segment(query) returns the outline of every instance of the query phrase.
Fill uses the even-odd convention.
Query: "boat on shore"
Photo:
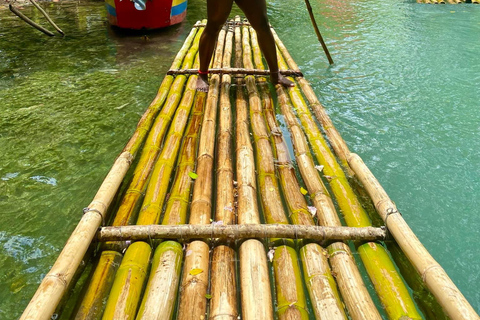
[[[212,65],[209,92],[197,92],[198,44],[206,21],[194,26],[164,79],[156,96],[140,120],[131,138],[116,160],[52,268],[46,275],[20,319],[49,319],[55,314],[62,318],[87,319],[248,319],[479,319],[478,315],[440,266],[419,241],[379,183],[359,156],[349,150],[307,81],[274,30],[280,69],[297,84],[295,88],[269,87],[255,32],[246,21],[237,18],[226,23],[219,36]],[[292,155],[287,141],[291,141]]]
[[[105,0],[106,9],[109,23],[113,26],[121,28],[138,30],[143,29],[156,29],[163,28],[180,23],[184,20],[187,10],[187,0],[164,0],[160,1],[150,0]]]

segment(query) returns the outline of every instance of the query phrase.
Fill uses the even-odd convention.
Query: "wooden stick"
[[[10,4],[9,5],[9,9],[16,15],[21,19],[35,28],[40,31],[49,36],[54,36],[54,33],[37,24],[27,17],[16,8]]]
[[[234,240],[252,238],[276,238],[305,239],[318,241],[331,240],[385,240],[387,235],[384,228],[366,227],[361,228],[343,227],[309,226],[282,224],[254,224],[226,225],[213,223],[208,225],[157,225],[104,227],[100,228],[97,234],[96,241],[130,240],[134,241],[152,239],[184,239],[182,240],[217,238],[224,240]]]
[[[249,68],[230,68],[224,67],[222,68],[212,68],[207,71],[211,74],[226,74],[245,75],[249,75],[266,76],[270,75],[270,70],[264,70]],[[197,75],[199,72],[198,68],[196,69],[172,69],[167,72],[168,75]],[[299,77],[304,75],[301,72],[292,70],[282,70],[278,71],[283,75],[288,76],[297,76]]]
[[[318,39],[321,44],[324,51],[328,59],[330,65],[334,64],[333,60],[326,45],[320,32],[317,25],[315,18],[313,14],[313,11],[311,6],[309,0],[305,0],[306,5],[310,16],[311,21]]]
[[[30,0],[30,1],[44,16],[47,20],[60,34],[64,36],[65,34],[53,21],[45,11],[45,10],[38,5],[35,0]]]
[[[429,289],[435,296],[442,307],[451,319],[480,319],[480,318],[440,265],[433,258],[421,243],[405,221],[378,181],[371,172],[358,155],[352,153],[348,159],[350,165],[370,195],[378,212],[384,221],[387,227],[403,251],[415,267]]]

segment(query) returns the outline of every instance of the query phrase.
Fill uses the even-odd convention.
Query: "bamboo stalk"
[[[223,67],[221,68],[212,68],[208,70],[210,74],[220,74],[224,75],[226,74],[230,75],[232,74],[236,75],[240,74],[249,75],[266,76],[270,75],[270,70],[264,70],[249,68],[237,68]],[[198,67],[197,69],[193,68],[194,69],[170,69],[167,73],[167,75],[197,75],[199,72]],[[287,76],[303,76],[302,72],[291,70],[279,70],[280,74]]]
[[[348,226],[354,227],[371,226],[370,220],[347,180],[344,173],[327,145],[314,121],[306,104],[298,88],[288,88],[288,91],[301,122],[303,130],[308,138],[317,159],[324,166],[323,170],[327,178]],[[414,319],[422,319],[403,281],[394,266],[384,247],[373,243],[360,245],[357,250],[364,264],[369,264],[367,271],[381,300],[385,307],[389,317],[396,319],[403,316],[408,316]],[[377,255],[379,263],[371,264],[371,255]],[[285,62],[279,53],[279,66],[285,66]],[[338,220],[335,225],[339,225]]]
[[[220,221],[224,224],[231,224],[235,223],[234,193],[234,187],[233,183],[234,179],[233,163],[232,158],[232,115],[230,97],[231,75],[224,74],[222,77],[220,98],[219,111],[219,126],[217,136],[217,145],[216,178],[217,193],[216,197],[215,220]],[[222,65],[224,67],[229,67],[231,64],[231,56],[233,36],[233,29],[229,28],[226,37],[225,44],[225,48]]]
[[[181,270],[181,264],[183,253],[182,246],[178,243],[174,241],[162,242],[156,249],[152,262],[152,267],[143,299],[139,310],[136,319],[141,320],[153,319],[158,320],[169,320],[172,318]]]
[[[346,158],[350,152],[345,142],[333,124],[333,123],[325,109],[318,99],[312,88],[306,79],[302,77],[297,77],[296,79],[315,114],[317,118],[320,122],[325,133],[329,140],[329,142],[344,167],[349,170],[348,164]],[[298,66],[293,59],[285,46],[272,27],[271,30],[278,48],[282,54],[289,68],[298,71]],[[351,175],[351,170],[347,172]]]
[[[312,243],[303,247],[300,252],[305,277],[305,281],[311,300],[316,319],[339,319],[346,320],[347,318],[343,309],[341,300],[328,264],[325,250],[316,244]]]
[[[338,286],[343,296],[352,319],[367,319],[369,320],[381,318],[377,311],[373,302],[368,293],[348,246],[340,242],[332,244],[328,247],[329,251],[344,252],[344,255],[334,254],[330,255],[329,259],[336,276]],[[278,161],[277,169],[287,205],[292,213],[290,218],[294,224],[309,225],[314,225],[313,219],[303,195],[300,191],[300,186],[295,175],[288,150],[284,141],[281,131],[278,127],[278,124],[267,89],[265,87],[262,94],[262,101],[265,107],[265,114],[269,128],[273,128],[272,133]],[[263,64],[259,50],[254,50],[255,63],[257,68],[263,68]],[[255,33],[251,29],[252,45],[254,49],[258,44]],[[313,255],[308,251],[315,250],[315,247],[305,247],[306,255]],[[293,282],[287,277],[279,277],[288,283]],[[297,146],[302,143],[294,140],[294,144]],[[260,84],[260,88],[267,86]],[[307,180],[313,177],[305,177]],[[317,174],[317,179],[320,180]]]
[[[236,211],[234,191],[234,176],[232,154],[232,113],[230,99],[230,94],[231,76],[225,73],[222,77],[219,111],[219,125],[217,139],[217,171],[215,220],[225,225],[235,224],[236,220]],[[234,320],[238,318],[237,297],[237,287],[235,273],[235,252],[227,240],[227,245],[218,245],[213,250],[211,276],[211,294],[209,319],[216,320],[224,319],[227,320]],[[233,34],[233,28],[229,27],[227,33],[223,58],[222,67],[230,67],[231,63]]]
[[[115,276],[115,279],[109,294],[102,320],[125,320],[134,319],[141,296],[145,282],[149,265],[148,265],[152,249],[146,242],[135,242],[129,246]]]
[[[260,93],[266,121],[267,129],[271,134],[273,142],[272,146],[274,154],[276,157],[276,167],[280,183],[286,202],[292,223],[302,225],[315,225],[314,219],[309,211],[307,203],[301,191],[301,187],[298,182],[288,148],[276,118],[272,99],[266,82],[259,82]],[[265,69],[260,51],[256,33],[251,27],[250,32],[253,51],[253,55],[256,67],[260,69]]]
[[[167,192],[170,184],[170,179],[176,160],[186,125],[195,98],[196,106],[199,107],[197,103],[205,101],[200,97],[196,99],[196,88],[197,76],[190,76],[183,94],[182,98],[176,111],[168,132],[166,141],[153,169],[152,176],[147,186],[142,206],[137,221],[137,225],[141,225],[158,224]],[[194,65],[198,67],[198,55]]]
[[[215,146],[215,137],[218,99],[219,91],[219,75],[213,75],[210,80],[210,84],[207,99],[199,144],[199,154],[197,160],[197,176],[194,187],[191,208],[189,223],[193,225],[203,225],[210,224],[212,201],[213,170]],[[207,302],[206,293],[207,295],[209,267],[209,247],[204,241],[193,241],[188,245],[188,249],[191,253],[186,255],[183,273],[184,274],[179,306],[178,319],[198,319],[205,317]],[[215,67],[221,66],[223,55],[226,33],[224,28],[219,33],[213,65]],[[206,277],[201,281],[195,281],[189,278],[189,275],[196,276],[196,270],[202,270],[198,276]],[[196,306],[192,311],[191,305]]]
[[[156,119],[148,135],[136,168],[133,174],[133,177],[118,209],[112,224],[117,226],[131,224],[134,217],[133,214],[136,206],[145,189],[149,177],[160,150],[160,146],[177,107],[182,96],[182,91],[187,80],[186,76],[181,75],[176,77],[170,89],[164,105]],[[191,66],[198,50],[198,42],[204,29],[199,29],[191,46],[184,60],[183,66]]]
[[[242,318],[246,320],[254,320],[258,319],[273,320],[272,299],[265,249],[259,240],[251,239],[242,243],[239,247],[240,273],[240,286]],[[248,107],[244,91],[244,80],[237,78],[236,95],[236,169],[238,184],[238,220],[239,224],[251,223],[260,224],[260,217],[257,200],[254,154],[250,139],[248,116]],[[240,26],[236,24],[235,31],[235,67],[242,67],[242,36]],[[241,20],[237,16],[236,21]]]
[[[259,190],[264,216],[267,223],[286,224],[290,223],[284,210],[275,173],[275,168],[273,158],[273,153],[263,115],[262,105],[258,91],[255,82],[254,76],[246,76],[246,84],[249,97],[250,115],[250,119],[255,146],[256,154],[256,164]],[[253,68],[249,31],[248,26],[244,26],[242,42],[243,50],[243,62],[245,67],[249,68]]]
[[[122,255],[115,251],[103,251],[100,256],[96,266],[94,269],[95,270],[89,282],[83,297],[79,302],[76,308],[77,310],[72,318],[76,320],[85,319],[91,319],[93,320],[101,318],[105,305],[106,300],[114,281],[115,274],[122,259]]]
[[[317,211],[317,216],[321,225],[334,226],[339,226],[341,225],[332,202],[319,175],[319,171],[315,169],[305,137],[292,112],[293,108],[290,103],[284,89],[281,87],[277,86],[277,90],[278,100],[289,129],[292,135],[292,140],[299,170],[305,182],[314,204]],[[344,246],[340,243],[335,243],[329,246],[329,251],[336,251],[342,249],[347,254],[342,256],[343,259],[337,259],[332,255],[330,262],[338,275],[337,282],[342,293],[342,296],[349,297],[344,300],[353,319],[379,319],[381,318],[377,311],[373,302],[368,293],[348,247]]]
[[[259,319],[266,320],[273,319],[272,301],[265,249],[262,243],[254,239],[250,239],[242,243],[239,249],[241,293],[242,309],[242,319],[249,320]]]
[[[454,284],[443,269],[433,258],[421,243],[407,224],[395,206],[374,176],[358,155],[352,153],[348,160],[350,165],[355,173],[367,190],[375,204],[377,211],[385,222],[385,224],[399,245],[402,250],[415,267],[424,282],[451,319],[478,319],[480,318],[462,294]]]
[[[300,239],[320,241],[347,240],[369,241],[374,240],[385,240],[387,231],[383,228],[366,227],[356,228],[339,226],[335,227],[308,225],[266,224],[252,224],[230,225],[219,224],[199,225],[189,225],[146,225],[110,227],[104,227],[99,229],[96,240],[99,241],[110,241],[129,240],[133,241],[153,239],[183,239],[181,240],[216,238],[227,241],[234,241],[239,239],[258,238],[277,238]]]
[[[237,286],[235,272],[235,250],[229,246],[223,245],[218,245],[213,251],[211,278],[211,294],[209,319],[214,320],[234,320],[238,319],[237,294]]]
[[[191,119],[186,130],[180,152],[179,159],[173,184],[170,195],[166,204],[165,213],[162,224],[167,225],[185,224],[187,219],[187,212],[189,205],[190,195],[190,191],[194,180],[191,176],[195,169],[195,159],[197,151],[198,139],[200,129],[203,118],[203,112],[205,104],[206,96],[205,92],[197,92]]]
[[[298,319],[305,320],[310,318],[306,309],[306,304],[301,277],[301,272],[298,263],[298,257],[296,251],[292,248],[284,245],[275,248],[275,251],[273,259],[273,266],[275,278],[275,284],[277,300],[277,313],[280,320],[292,319]]]

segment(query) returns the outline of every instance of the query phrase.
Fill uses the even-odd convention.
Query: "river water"
[[[433,5],[417,4],[412,1],[348,0],[312,0],[313,8],[335,63],[330,67],[315,36],[302,0],[272,0],[267,3],[270,21],[313,86],[351,150],[359,154],[377,177],[421,241],[443,267],[476,310],[480,312],[480,255],[478,219],[480,204],[480,88],[480,6],[471,4],[455,5]],[[81,209],[89,203],[117,155],[132,133],[140,116],[153,98],[165,72],[195,21],[207,17],[203,0],[190,0],[186,22],[159,32],[122,34],[111,29],[106,23],[105,9],[101,2],[76,2],[44,3],[45,9],[67,34],[66,38],[44,36],[4,9],[0,10],[0,319],[14,319],[19,316],[81,217]],[[47,25],[35,10],[27,7],[23,12],[37,21]],[[242,14],[235,7],[232,14]]]

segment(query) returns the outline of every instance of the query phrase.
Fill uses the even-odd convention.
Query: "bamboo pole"
[[[312,243],[303,247],[300,251],[307,289],[311,298],[312,304],[316,319],[337,319],[346,320],[347,318],[343,310],[342,303],[338,292],[336,289],[335,281],[329,268],[326,256],[327,255],[323,248],[316,244]]]
[[[277,121],[273,103],[266,80],[262,79],[259,83],[260,93],[266,121],[267,129],[271,134],[273,142],[273,151],[276,158],[276,168],[280,183],[291,220],[293,224],[306,225],[315,225],[313,217],[308,208],[308,206],[303,194],[301,192],[301,187],[297,179],[287,145]],[[251,27],[250,32],[255,66],[259,69],[265,69],[260,51],[256,33]]]
[[[433,258],[421,243],[407,224],[395,206],[374,176],[358,155],[352,153],[348,159],[350,165],[359,179],[362,183],[371,197],[378,212],[384,221],[388,229],[402,250],[414,266],[424,282],[451,319],[478,319],[480,318],[462,294],[454,284],[443,269]]]
[[[242,243],[239,247],[240,273],[240,287],[242,318],[246,320],[254,320],[258,319],[273,320],[272,299],[265,249],[262,243],[254,238]],[[236,95],[236,171],[238,183],[238,224],[260,224],[260,217],[257,200],[254,156],[250,138],[248,115],[248,105],[245,96],[243,78],[237,78]],[[242,37],[240,25],[235,25],[235,67],[242,67]],[[236,21],[241,20],[237,16]]]
[[[231,76],[225,73],[222,77],[219,110],[219,121],[217,139],[216,196],[215,218],[216,222],[225,225],[235,224],[236,220],[236,215],[234,177],[232,153],[232,142],[233,137],[232,130],[232,113],[230,99]],[[211,280],[211,293],[209,319],[216,320],[224,319],[229,320],[237,319],[238,315],[237,300],[237,287],[235,273],[235,252],[230,243],[234,241],[226,241],[225,245],[222,244],[217,246],[213,249],[212,259]],[[222,66],[224,69],[230,67],[232,54],[233,28],[229,26],[226,38]]]
[[[315,114],[317,118],[320,122],[332,148],[344,167],[349,170],[348,164],[346,158],[350,152],[345,142],[335,127],[327,112],[318,99],[312,88],[306,79],[302,77],[297,77],[296,79]],[[271,30],[278,48],[282,54],[289,68],[293,70],[299,71],[298,66],[293,59],[285,46],[272,27]],[[351,170],[347,172],[351,175]]]
[[[335,252],[335,254],[329,255],[329,259],[337,279],[337,283],[344,299],[352,319],[381,319],[377,311],[373,302],[368,293],[354,259],[347,245],[341,242],[331,244],[328,248],[329,252]],[[315,224],[304,197],[302,193],[300,192],[301,188],[296,178],[288,150],[285,143],[273,109],[271,99],[268,94],[268,90],[265,88],[262,93],[262,101],[265,107],[265,113],[268,125],[272,133],[277,156],[277,169],[279,173],[279,177],[284,193],[286,203],[292,213],[290,217],[294,224],[309,225]],[[255,63],[257,68],[264,68],[259,50],[254,50]],[[252,38],[252,47],[255,48],[258,44],[255,33],[250,29]],[[294,143],[298,148],[303,141],[296,135],[297,140],[294,136]],[[310,246],[304,248],[307,255],[312,255],[308,251],[316,249]],[[320,180],[313,167],[313,163],[309,162],[312,167],[309,169],[315,174],[317,179]],[[307,164],[304,162],[299,165],[303,168]],[[306,176],[305,180],[312,180],[312,177]],[[260,88],[267,87],[264,85],[260,84]],[[320,181],[316,186],[322,186]],[[311,191],[320,191],[319,188]],[[287,284],[293,282],[286,280]],[[285,279],[289,279],[286,277],[279,277]]]
[[[241,290],[240,290],[242,305],[242,319],[249,320],[259,319],[266,320],[273,319],[272,300],[270,288],[270,279],[269,279],[265,249],[262,243],[254,239],[250,239],[242,243],[239,249],[240,271],[240,276]]]
[[[197,92],[191,119],[187,127],[180,152],[176,173],[170,195],[166,204],[165,213],[162,224],[167,225],[185,224],[187,220],[187,213],[189,205],[190,196],[190,192],[193,182],[192,173],[195,172],[195,159],[197,151],[198,139],[200,129],[203,118],[203,113],[205,105],[206,95],[204,92]]]
[[[277,180],[275,173],[275,167],[273,159],[273,153],[268,134],[263,114],[262,105],[259,93],[256,86],[254,77],[249,75],[245,78],[249,97],[250,115],[250,119],[255,147],[255,153],[259,192],[264,216],[267,223],[286,224],[290,223],[284,210]],[[249,27],[244,25],[243,30],[242,44],[243,48],[243,63],[246,68],[253,68],[252,57],[250,42]]]
[[[129,246],[115,276],[115,279],[109,294],[102,320],[125,320],[134,319],[136,314],[145,282],[149,265],[150,258],[152,250],[149,244],[142,242],[135,242]]]
[[[158,155],[160,151],[160,146],[177,107],[182,96],[184,85],[187,80],[186,76],[181,75],[176,77],[169,91],[163,107],[156,119],[149,133],[147,138],[131,181],[126,191],[112,224],[116,226],[131,224],[134,217],[134,210],[144,191],[149,177]],[[198,43],[203,30],[199,28],[195,38],[184,60],[183,65],[188,67],[192,65],[198,49]]]
[[[197,108],[204,100],[200,97],[196,99],[196,88],[197,76],[189,76],[189,78],[181,100],[176,111],[168,132],[166,141],[153,169],[152,176],[147,186],[142,206],[137,221],[137,225],[141,225],[158,224],[170,182],[171,175],[173,170],[187,122],[195,98]],[[198,54],[194,66],[198,67]],[[199,106],[203,109],[203,105]]]
[[[366,241],[379,240],[385,240],[387,231],[383,228],[366,227],[356,228],[339,226],[335,227],[308,225],[266,224],[252,224],[230,225],[219,224],[199,225],[146,225],[111,227],[102,227],[98,232],[96,241],[110,241],[129,240],[133,241],[153,239],[180,239],[184,240],[216,238],[229,242],[241,239],[256,238],[277,238],[300,239],[317,241],[350,240]]]
[[[318,39],[321,44],[324,51],[326,55],[330,65],[334,64],[333,60],[325,43],[316,23],[312,8],[310,4],[309,0],[305,0],[306,5],[308,10],[311,21]]]
[[[295,319],[307,320],[309,317],[306,307],[306,301],[304,293],[300,268],[298,262],[298,257],[296,251],[292,248],[284,245],[275,248],[273,263],[277,301],[276,307],[278,316],[280,320]]]
[[[169,320],[172,318],[180,275],[183,252],[182,247],[178,242],[172,241],[161,242],[155,251],[152,263],[152,267],[143,299],[136,318],[138,320]]]
[[[335,196],[340,209],[348,226],[354,227],[371,226],[370,220],[348,182],[345,175],[322,136],[298,88],[294,87],[288,89],[289,95],[296,110],[305,133],[318,161],[324,166],[323,171]],[[413,319],[422,319],[408,290],[383,246],[373,243],[360,245],[357,249],[364,264],[369,266],[367,271],[384,306],[389,317],[395,319],[404,316],[408,316]],[[285,62],[279,53],[279,67],[286,66]],[[373,259],[370,255],[378,255],[377,263],[372,263]]]
[[[199,152],[197,160],[197,176],[194,187],[191,208],[189,223],[193,225],[203,225],[210,224],[212,203],[213,170],[215,146],[215,137],[217,114],[217,108],[220,82],[219,75],[212,75],[209,88],[200,138],[199,145]],[[187,246],[187,250],[190,254],[186,256],[183,272],[182,287],[179,306],[178,319],[200,319],[200,317],[205,317],[207,302],[206,296],[208,287],[209,263],[209,247],[204,241],[193,241]],[[213,65],[217,68],[221,66],[223,55],[226,33],[224,28],[219,33]],[[191,305],[196,306],[192,311]],[[196,274],[200,270],[201,274]]]
[[[122,259],[122,255],[115,251],[103,251],[101,254],[94,270],[95,270],[86,288],[85,294],[82,299],[78,301],[75,314],[72,318],[76,320],[85,319],[93,319],[91,320],[101,319],[107,298],[114,280],[115,274]]]
[[[237,294],[237,288],[235,268],[235,262],[236,258],[234,249],[226,245],[219,245],[214,248],[212,259],[211,284],[211,294],[209,319],[214,320],[238,320]]]
[[[319,175],[319,171],[315,169],[306,140],[292,112],[293,108],[290,103],[285,91],[282,87],[277,86],[277,90],[278,100],[291,135],[298,166],[317,211],[317,216],[321,225],[337,226],[341,225],[332,203]],[[342,251],[346,253],[341,259],[336,258],[333,254],[330,260],[335,271],[338,274],[337,281],[340,290],[345,298],[345,302],[348,310],[353,319],[379,319],[381,318],[373,303],[363,282],[354,260],[348,247],[340,243],[335,243],[329,246],[329,251]]]

